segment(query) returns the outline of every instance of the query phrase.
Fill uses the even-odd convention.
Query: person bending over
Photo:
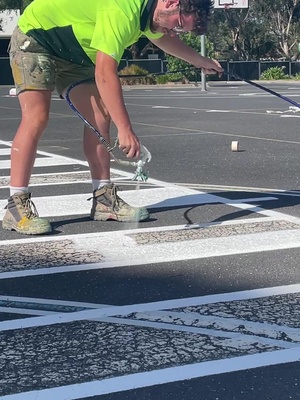
[[[111,119],[117,128],[119,146],[128,158],[140,157],[140,142],[133,128],[123,99],[122,88],[118,74],[118,65],[125,49],[134,43],[143,35],[165,52],[181,59],[203,70],[207,74],[221,74],[223,70],[218,62],[202,56],[182,41],[178,35],[184,32],[205,34],[212,5],[210,0],[61,0],[34,0],[25,10],[21,16],[11,38],[10,47],[10,60],[17,93],[22,113],[21,121],[13,141],[11,151],[11,166],[10,195],[2,225],[4,229],[35,235],[51,232],[51,223],[45,218],[40,218],[32,200],[29,185],[39,141],[48,123],[51,95],[54,89],[63,97],[65,92],[73,84],[83,80],[91,79],[91,83],[82,83],[71,90],[70,97],[72,102],[78,110],[102,135],[109,142],[109,128]],[[148,209],[131,207],[117,195],[117,187],[110,181],[110,155],[89,128],[85,125],[83,136],[83,148],[90,170],[92,180],[93,200],[90,217],[95,220],[142,221],[149,217]]]

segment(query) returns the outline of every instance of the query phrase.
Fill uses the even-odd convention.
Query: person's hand
[[[213,59],[206,59],[204,63],[203,62],[202,70],[206,75],[217,74],[220,78],[225,70],[223,69],[218,61]]]
[[[124,129],[120,130],[119,128],[118,133],[119,148],[125,153],[127,158],[136,158],[140,156],[140,142],[138,138],[132,129]]]

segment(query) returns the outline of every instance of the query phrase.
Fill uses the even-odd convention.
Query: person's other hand
[[[207,63],[206,61],[204,66],[203,64],[202,71],[207,75],[218,74],[219,77],[221,77],[224,71],[224,69],[223,69],[218,61],[213,59],[207,59]]]
[[[120,130],[119,128],[118,134],[119,148],[125,153],[127,158],[136,158],[140,156],[140,142],[138,138],[132,129],[126,129]]]

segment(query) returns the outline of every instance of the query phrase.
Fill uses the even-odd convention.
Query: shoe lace
[[[115,207],[115,205],[120,206],[125,206],[127,205],[123,199],[118,196],[117,191],[121,191],[122,190],[118,188],[120,187],[114,185],[112,188],[111,196],[112,204],[112,209],[116,208]]]
[[[29,198],[31,197],[29,197],[21,199],[22,206],[24,207],[26,216],[29,219],[34,218],[39,216],[35,205],[31,199]]]
[[[123,200],[123,199],[118,196],[117,191],[121,191],[122,189],[115,185],[111,185],[107,191],[103,191],[100,195],[97,196],[93,195],[94,196],[87,199],[89,201],[93,199],[96,199],[101,195],[104,195],[105,197],[111,204],[112,209],[114,210],[116,206],[119,207],[125,207],[129,205]]]

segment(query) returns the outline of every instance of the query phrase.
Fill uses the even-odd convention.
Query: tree
[[[300,58],[300,0],[249,0],[249,9],[214,9],[211,20],[210,27],[207,37],[207,53],[220,60],[251,60],[265,58],[283,58],[294,60]],[[127,54],[134,58],[139,58],[144,56],[148,52],[155,51],[151,42],[142,38],[127,50]],[[0,10],[11,9],[20,9],[21,13],[33,0],[0,0]],[[184,40],[196,50],[200,52],[200,38],[192,37],[192,35],[184,34]],[[187,65],[168,56],[167,58],[170,66],[175,65],[174,69],[188,68]]]
[[[297,58],[299,54],[298,45],[300,37],[300,28],[299,24],[300,20],[300,0],[255,0],[254,7],[255,12],[262,17],[263,24],[265,23],[274,39],[277,44],[277,52],[279,56],[289,59],[293,59]]]
[[[209,36],[219,54],[219,58],[224,59],[247,60],[265,58],[275,58],[282,57],[290,59],[296,59],[299,54],[298,45],[300,38],[300,0],[249,0],[249,9],[230,9],[225,10],[219,9],[214,10]]]
[[[169,72],[179,71],[183,71],[184,76],[191,80],[195,80],[196,75],[197,71],[195,71],[195,67],[173,56],[167,55],[167,68]],[[187,44],[195,50],[200,53],[201,51],[201,37],[190,33],[186,33],[181,35],[181,39]],[[206,55],[209,57],[215,58],[215,54],[214,49],[212,43],[208,40],[206,40]]]
[[[19,9],[21,13],[22,13],[26,6],[32,2],[34,0],[0,0],[0,10],[15,9]]]
[[[215,9],[212,16],[208,38],[213,42],[218,53],[218,58],[239,60],[240,59],[247,59],[248,57],[243,48],[243,32],[247,24],[250,20],[250,9],[233,9],[229,8],[227,9]]]
[[[268,53],[272,52],[274,45],[273,41],[266,25],[261,23],[261,18],[254,9],[254,5],[257,0],[249,0],[249,9],[215,9],[213,13],[208,36],[210,40],[214,43],[218,59],[243,60],[250,60],[262,58]]]

